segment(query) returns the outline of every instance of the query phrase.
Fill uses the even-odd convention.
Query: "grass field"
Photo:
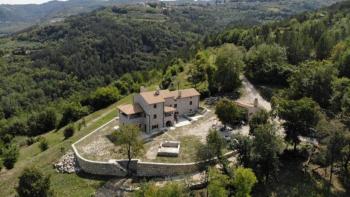
[[[131,102],[131,95],[126,97],[118,102],[104,109],[95,112],[85,117],[87,125],[79,131],[75,132],[74,136],[67,140],[64,140],[63,129],[57,131],[53,131],[43,135],[49,142],[49,149],[43,152],[40,151],[37,143],[27,146],[21,148],[19,159],[14,168],[8,171],[3,170],[0,175],[0,196],[15,196],[15,188],[19,177],[24,168],[29,167],[34,167],[40,170],[45,174],[51,176],[51,186],[57,196],[89,196],[93,195],[96,189],[108,179],[108,177],[102,177],[83,174],[60,174],[55,171],[52,164],[60,158],[65,152],[71,148],[71,144],[92,131],[112,119],[117,116],[116,106],[125,103]]]

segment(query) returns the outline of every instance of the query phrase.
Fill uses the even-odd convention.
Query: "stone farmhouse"
[[[171,127],[178,121],[181,116],[194,114],[198,111],[199,107],[200,93],[193,88],[172,91],[166,90],[146,91],[141,86],[140,93],[133,96],[133,104],[122,105],[118,107],[119,113],[119,121],[121,125],[128,124],[134,124],[138,125],[141,129],[147,133],[151,133],[159,130],[166,127]]]

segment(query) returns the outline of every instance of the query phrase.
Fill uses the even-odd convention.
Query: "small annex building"
[[[181,116],[194,114],[198,111],[199,107],[200,93],[194,88],[171,91],[167,90],[146,91],[142,86],[139,93],[134,95],[132,104],[122,105],[118,107],[119,113],[119,121],[121,125],[128,124],[135,124],[139,126],[142,130],[148,133],[152,133],[153,131],[157,131],[165,127],[171,127],[178,121]]]

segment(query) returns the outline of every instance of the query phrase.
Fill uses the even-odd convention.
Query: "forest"
[[[18,135],[35,136],[61,127],[111,103],[130,93],[139,89],[140,84],[155,79],[164,74],[167,67],[179,58],[186,60],[191,59],[199,48],[203,47],[202,40],[203,36],[218,32],[227,26],[241,26],[243,21],[245,26],[278,19],[309,8],[297,7],[292,1],[293,7],[288,9],[289,3],[279,4],[280,10],[271,14],[268,6],[276,4],[270,3],[263,7],[263,3],[248,3],[244,12],[233,4],[213,6],[199,4],[190,6],[186,4],[168,8],[166,4],[151,4],[147,6],[115,6],[99,9],[92,12],[69,17],[64,21],[49,25],[35,26],[26,30],[0,40],[1,45],[0,54],[0,97],[0,132],[9,138]],[[107,94],[116,89],[115,94],[101,104],[96,104],[103,94]]]

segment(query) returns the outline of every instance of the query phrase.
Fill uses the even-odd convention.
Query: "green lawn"
[[[200,141],[199,137],[195,136],[183,136],[179,138],[180,143],[181,141],[180,148],[180,152],[178,157],[161,157],[157,156],[154,160],[150,160],[144,157],[140,160],[145,161],[157,162],[172,163],[179,163],[194,162],[200,160],[197,156],[198,149],[203,145]],[[146,146],[145,144],[146,149],[149,148],[146,143]],[[169,139],[167,140],[171,140],[173,139]]]
[[[15,193],[15,187],[18,181],[18,177],[25,167],[35,167],[41,170],[46,174],[51,176],[51,184],[57,196],[89,196],[93,195],[96,189],[109,178],[83,174],[79,175],[73,174],[62,174],[56,173],[52,166],[52,164],[60,158],[64,153],[66,151],[71,148],[71,144],[100,126],[117,116],[116,106],[122,104],[131,102],[131,95],[126,97],[118,102],[106,108],[91,114],[85,118],[87,126],[76,132],[74,136],[67,140],[64,140],[62,129],[58,131],[53,131],[43,135],[49,142],[49,149],[43,152],[39,151],[38,142],[30,146],[26,146],[21,148],[18,162],[16,163],[15,168],[7,171],[2,171],[0,177],[0,186],[1,196],[13,196]]]

